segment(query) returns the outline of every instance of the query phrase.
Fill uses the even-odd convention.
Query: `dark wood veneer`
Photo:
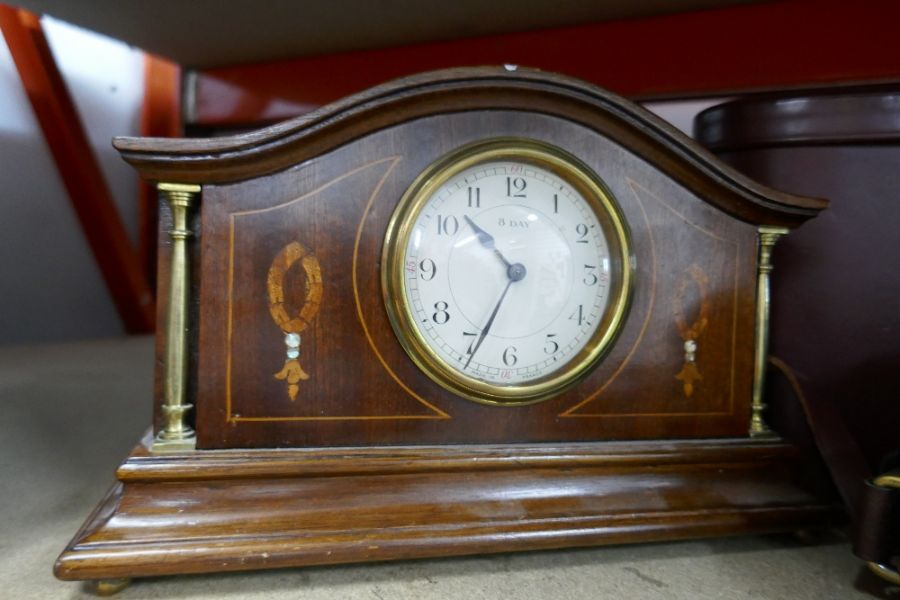
[[[422,118],[373,133],[351,144],[280,173],[249,181],[205,187],[202,208],[200,349],[197,401],[200,443],[205,448],[426,443],[473,443],[742,436],[749,427],[755,297],[756,229],[714,209],[671,182],[644,161],[584,127],[555,117],[508,111],[475,111]],[[458,146],[482,137],[534,136],[582,157],[606,181],[630,226],[636,268],[633,300],[621,336],[601,365],[574,389],[548,401],[525,407],[484,406],[461,399],[432,382],[412,364],[398,343],[383,308],[379,266],[385,229],[399,197],[428,164]],[[271,319],[265,299],[266,274],[273,256],[294,239],[315,250],[322,270],[325,294],[318,315],[304,335],[302,362],[312,379],[301,383],[298,399],[289,401],[283,382],[273,377],[283,363],[283,335]],[[678,329],[678,317],[689,323],[705,319],[697,363],[703,378],[689,398],[676,378],[684,362],[683,342]],[[707,282],[702,292],[689,273],[698,269]]]
[[[63,579],[106,578],[265,568],[661,540],[822,526],[835,516],[835,510],[791,484],[789,474],[797,453],[781,442],[749,444],[734,440],[671,443],[593,444],[541,447],[442,447],[250,452],[209,451],[188,457],[152,457],[140,446],[118,472],[122,482],[114,487],[58,561],[55,573]]]
[[[505,109],[558,115],[591,128],[639,155],[652,155],[657,167],[716,205],[746,220],[777,225],[799,224],[826,206],[823,200],[787,194],[766,188],[720,162],[661,119],[617,95],[569,77],[522,69],[514,71],[493,67],[445,70],[401,79],[346,98],[301,117],[251,133],[214,139],[116,138],[113,145],[148,180],[206,184],[230,182],[269,174],[299,163],[379,129],[428,115],[466,111]]]
[[[756,304],[758,226],[795,226],[824,208],[824,201],[771,191],[733,172],[662,121],[612,94],[568,78],[532,71],[482,67],[425,74],[375,88],[298,119],[245,135],[213,140],[115,140],[124,157],[149,180],[202,184],[198,210],[192,213],[189,400],[195,407],[199,450],[168,456],[151,454],[149,436],[117,470],[118,483],[56,563],[57,577],[76,579],[230,570],[654,540],[808,527],[827,523],[835,510],[794,483],[802,462],[793,447],[781,441],[749,439]],[[634,293],[621,332],[604,360],[576,386],[548,401],[521,407],[484,406],[457,397],[426,378],[402,351],[384,309],[379,268],[386,224],[403,192],[431,162],[466,143],[500,136],[537,139],[576,155],[603,179],[629,226],[634,264]],[[321,304],[303,331],[300,362],[310,379],[299,381],[292,401],[286,381],[275,377],[285,362],[284,334],[270,313],[268,293],[272,260],[294,242],[313,255],[321,276]],[[283,278],[290,314],[297,312],[315,278],[306,266],[288,268]],[[159,323],[166,317],[170,215],[161,210]],[[698,344],[696,364],[702,377],[689,391],[676,376],[684,366],[687,329]],[[161,400],[165,334],[158,339],[157,414]]]

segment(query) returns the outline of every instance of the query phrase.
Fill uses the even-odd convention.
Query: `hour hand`
[[[495,250],[495,242],[494,237],[478,226],[468,215],[463,215],[466,221],[474,231],[478,239],[479,243],[487,249],[491,250]]]
[[[464,215],[464,218],[476,234],[477,237],[480,244],[488,250],[492,250],[497,257],[503,262],[507,269],[511,268],[512,265],[496,247],[494,237],[476,224],[468,215]]]

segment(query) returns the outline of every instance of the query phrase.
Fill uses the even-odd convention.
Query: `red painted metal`
[[[35,114],[91,249],[127,331],[136,333],[153,331],[155,320],[153,296],[116,208],[71,97],[56,64],[38,17],[31,13],[0,4],[0,26]]]
[[[460,40],[204,70],[197,73],[194,106],[189,107],[190,123],[205,126],[244,125],[286,118],[389,79],[431,69],[469,65],[509,63],[555,71],[594,82],[620,94],[634,98],[691,97],[790,87],[807,87],[900,80],[900,46],[897,42],[900,5],[896,0],[787,0],[625,21],[607,22],[541,31]]]
[[[177,137],[182,135],[180,106],[181,88],[181,70],[179,66],[155,55],[145,54],[144,61],[144,95],[140,127],[141,135],[156,137]],[[142,180],[139,184],[138,204],[138,254],[146,279],[155,288],[158,233],[158,195],[154,186]]]

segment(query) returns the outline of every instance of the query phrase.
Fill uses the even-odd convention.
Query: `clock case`
[[[62,553],[54,569],[61,579],[107,579],[632,542],[808,528],[826,525],[838,513],[835,504],[803,486],[804,456],[764,424],[763,391],[771,246],[778,237],[823,210],[825,201],[771,191],[738,174],[652,114],[612,94],[571,78],[522,69],[480,68],[432,72],[379,86],[295,119],[254,132],[215,139],[115,139],[124,158],[161,190],[155,426],[116,471],[117,482]],[[508,136],[560,146],[595,170],[616,197],[632,235],[634,290],[620,335],[597,369],[561,396],[530,406],[486,406],[456,397],[418,371],[395,338],[384,309],[378,271],[386,223],[406,188],[435,159],[469,142]],[[299,357],[285,354],[285,334],[300,335]]]

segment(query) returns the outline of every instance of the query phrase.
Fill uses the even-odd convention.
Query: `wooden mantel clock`
[[[601,89],[561,76],[509,67],[450,70],[403,79],[353,96],[300,118],[240,136],[201,140],[117,139],[115,145],[144,178],[156,182],[162,198],[155,428],[117,470],[117,483],[57,561],[58,578],[95,580],[656,540],[810,527],[826,523],[834,509],[794,483],[800,453],[768,429],[763,419],[770,251],[777,238],[824,208],[824,201],[775,192],[744,179],[648,112]]]

